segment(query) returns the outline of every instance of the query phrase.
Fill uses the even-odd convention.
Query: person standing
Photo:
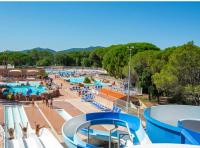
[[[51,97],[50,100],[50,108],[53,108],[53,97]]]

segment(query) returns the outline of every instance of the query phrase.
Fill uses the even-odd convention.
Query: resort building
[[[46,71],[42,68],[9,68],[5,69],[0,69],[0,76],[2,77],[13,78],[17,78],[19,80],[23,80],[28,79],[26,80],[31,79],[29,80],[33,79],[36,79],[38,75],[39,76],[43,76],[45,72]]]

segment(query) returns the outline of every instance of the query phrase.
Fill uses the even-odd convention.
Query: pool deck
[[[45,104],[41,103],[37,103],[38,106],[43,113],[51,124],[56,132],[58,133],[56,134],[62,134],[61,129],[62,131],[62,126],[65,121],[64,120],[56,111],[46,106]]]
[[[31,128],[35,129],[35,121],[38,125],[39,124],[42,126],[46,126],[44,127],[49,128],[49,126],[47,122],[46,122],[44,118],[39,111],[37,107],[33,106],[35,107],[29,106],[25,106],[24,108],[28,118],[29,122],[31,126]]]
[[[0,105],[0,123],[4,123],[4,112],[3,107],[4,106]]]
[[[67,102],[55,101],[54,104],[54,108],[62,108],[69,114],[73,117],[76,116],[83,114],[85,114],[79,110],[79,109],[75,107],[71,104]]]

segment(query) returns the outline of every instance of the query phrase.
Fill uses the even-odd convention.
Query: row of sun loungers
[[[96,107],[96,108],[101,110],[102,111],[110,111],[120,113],[121,112],[121,108],[117,107],[118,106],[113,106],[113,109],[112,110],[109,108],[105,106],[98,102],[94,101],[92,101],[91,104]]]
[[[94,101],[92,101],[91,104],[96,107],[96,108],[101,110],[102,111],[111,111],[111,109],[110,109],[98,102]]]
[[[81,89],[81,88],[77,86],[72,86],[74,87],[70,88],[71,91],[75,91],[73,90],[80,91]]]
[[[80,99],[86,102],[92,102],[94,98],[95,97],[91,94],[86,94]]]

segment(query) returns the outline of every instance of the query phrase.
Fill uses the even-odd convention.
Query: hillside
[[[83,48],[72,48],[64,50],[63,51],[67,52],[80,51],[84,51],[82,50],[86,51],[90,51],[98,48],[105,48],[101,46],[89,46],[91,47]]]

